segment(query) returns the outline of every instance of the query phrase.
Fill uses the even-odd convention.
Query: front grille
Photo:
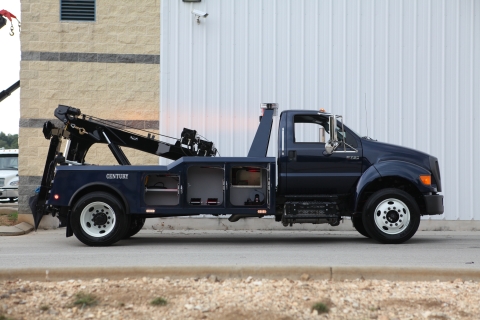
[[[442,191],[441,182],[440,171],[438,161],[439,160],[435,157],[430,156],[430,169],[432,173],[432,182],[436,184],[437,188],[437,192],[441,192]]]

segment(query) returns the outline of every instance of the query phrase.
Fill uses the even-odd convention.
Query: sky
[[[0,30],[0,91],[5,90],[20,79],[20,61],[21,57],[20,48],[20,37],[19,35],[17,21],[13,19],[14,31],[14,36],[10,36],[10,21],[7,20],[7,24]],[[0,131],[9,134],[18,134],[19,130],[20,106],[20,89],[17,90],[0,103]],[[0,0],[0,10],[4,9],[12,13],[21,21],[20,8],[20,0]]]

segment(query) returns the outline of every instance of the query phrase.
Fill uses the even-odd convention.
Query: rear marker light
[[[155,210],[153,209],[146,209],[146,213],[155,213]]]
[[[431,185],[431,175],[420,175],[420,179],[423,184],[429,186]]]
[[[59,199],[59,195],[57,194],[55,194],[54,197],[55,200],[58,200]]]
[[[265,210],[257,210],[257,213],[260,214],[265,214],[268,212]]]

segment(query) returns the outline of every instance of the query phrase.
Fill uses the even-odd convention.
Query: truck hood
[[[17,178],[17,174],[18,174],[16,170],[0,170],[0,179],[4,179],[4,183],[3,186],[0,182],[0,187],[8,186],[10,182],[16,178]]]
[[[364,152],[364,156],[373,164],[384,161],[393,160],[403,161],[412,163],[422,167],[430,171],[430,163],[429,161],[430,155],[420,151],[397,145],[380,142],[373,140],[362,139],[362,145]]]

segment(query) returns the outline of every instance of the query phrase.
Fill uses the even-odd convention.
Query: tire
[[[372,238],[371,237],[367,232],[363,224],[362,215],[357,215],[359,214],[352,216],[351,218],[353,226],[360,234],[368,238]]]
[[[145,223],[146,218],[131,218],[127,233],[125,235],[123,238],[123,239],[127,239],[137,234],[143,227]]]
[[[399,189],[390,188],[378,191],[371,196],[366,202],[362,216],[363,224],[366,231],[372,238],[382,243],[389,244],[397,244],[402,243],[410,239],[417,232],[420,222],[420,211],[417,204],[411,195]]]
[[[122,203],[110,193],[102,192],[92,192],[81,197],[74,205],[70,219],[71,226],[74,234],[82,243],[91,246],[108,246],[122,239],[128,229],[128,219],[124,211]]]

